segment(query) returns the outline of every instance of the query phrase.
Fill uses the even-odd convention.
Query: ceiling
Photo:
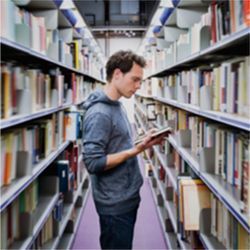
[[[143,37],[148,26],[157,7],[159,3],[159,0],[91,0],[73,0],[76,6],[87,24],[90,28],[95,38],[120,37]]]

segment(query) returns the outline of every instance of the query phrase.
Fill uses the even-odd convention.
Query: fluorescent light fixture
[[[72,0],[63,0],[62,4],[61,4],[59,9],[74,9],[75,7],[75,6]]]
[[[160,16],[162,15],[164,8],[160,7],[161,8],[158,8],[153,17],[150,25],[156,26],[157,25],[162,25],[160,21]]]
[[[85,27],[86,27],[86,23],[84,21],[82,17],[76,9],[74,10],[73,11],[73,12],[77,20],[76,24],[75,25],[76,28]]]

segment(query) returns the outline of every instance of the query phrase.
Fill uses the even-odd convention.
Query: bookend
[[[211,36],[211,27],[209,26],[203,26],[200,31],[200,50],[203,50],[209,47],[210,46]]]
[[[168,218],[166,218],[165,221],[165,232],[174,232],[174,230],[170,219]]]
[[[210,249],[226,249],[224,245],[220,242],[213,236],[212,236],[210,231],[211,229],[211,208],[205,208],[201,210],[200,215],[199,221],[200,225],[200,238],[205,242],[207,247]]]
[[[159,194],[161,193],[157,194],[157,204],[158,206],[163,207],[163,198],[161,194]]]
[[[15,91],[17,92],[16,93],[17,97],[17,113],[21,115],[24,114],[30,114],[32,111],[32,105],[30,105],[32,102],[32,94],[30,89],[26,88]]]
[[[169,201],[173,201],[173,187],[168,186],[167,188],[166,186],[166,200]]]
[[[207,235],[210,235],[211,223],[211,208],[205,208],[201,210],[200,213],[199,224],[200,222],[200,233]]]
[[[74,233],[74,222],[71,218],[68,222],[66,227],[64,233],[72,233],[70,234]]]
[[[191,146],[191,130],[185,129],[187,130],[181,130],[177,131],[176,135],[177,137],[177,141],[180,146],[186,148],[190,148]]]
[[[215,149],[213,148],[202,148],[199,153],[199,163],[200,171],[203,172],[210,173],[214,174],[215,170]]]
[[[76,207],[82,207],[83,203],[83,196],[78,196],[75,204]]]
[[[74,197],[74,192],[72,189],[71,191],[65,192],[64,195],[64,203],[68,203],[69,204],[73,203]]]
[[[90,180],[86,179],[85,180],[82,187],[83,191],[85,189],[88,189],[89,185],[89,181]]]
[[[203,110],[212,110],[212,86],[204,85],[200,88],[200,108]]]
[[[17,178],[24,177],[22,176],[27,176],[32,174],[32,157],[30,152],[26,151],[18,151],[17,154],[17,158],[16,162],[17,162],[16,172]]]
[[[151,179],[153,188],[156,188],[157,186],[157,181],[155,177],[152,177]]]

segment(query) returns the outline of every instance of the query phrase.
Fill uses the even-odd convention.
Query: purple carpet
[[[145,179],[144,184],[141,190],[141,196],[142,200],[138,212],[137,220],[135,228],[134,240],[133,249],[167,249],[162,230],[158,217],[156,208],[154,203],[149,184],[147,179]],[[98,216],[95,210],[94,203],[93,204],[92,194],[90,194],[88,198],[87,203],[82,216],[78,231],[76,235],[75,240],[73,244],[72,249],[100,249],[99,240],[99,234],[100,232],[99,227]],[[142,172],[144,175],[144,169],[142,168]]]

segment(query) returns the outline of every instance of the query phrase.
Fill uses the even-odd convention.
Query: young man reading
[[[84,105],[86,112],[84,120],[83,152],[84,160],[87,169],[90,174],[93,196],[97,212],[99,216],[101,234],[100,239],[101,249],[132,249],[134,227],[138,208],[140,201],[140,196],[139,192],[143,182],[139,167],[138,161],[136,156],[143,151],[153,145],[161,143],[163,139],[164,135],[154,138],[151,137],[152,132],[149,133],[141,143],[134,145],[130,125],[122,105],[119,101],[120,97],[130,98],[140,88],[143,75],[143,69],[146,64],[144,58],[137,55],[130,51],[119,51],[110,57],[106,65],[107,83],[104,91],[99,90],[91,93]]]

